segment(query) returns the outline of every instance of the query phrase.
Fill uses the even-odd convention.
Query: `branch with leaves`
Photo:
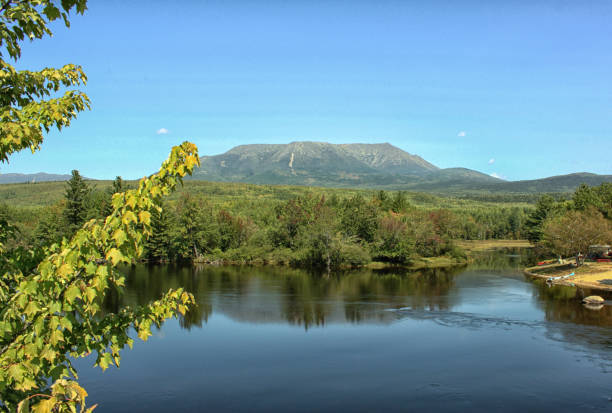
[[[58,390],[48,386],[48,380],[77,379],[77,373],[71,365],[69,357],[84,357],[92,353],[97,354],[96,365],[104,369],[111,365],[119,365],[121,349],[134,343],[128,333],[133,327],[141,339],[146,340],[153,325],[160,326],[163,321],[177,313],[184,314],[194,302],[192,295],[179,289],[169,291],[157,301],[136,309],[125,308],[116,313],[102,315],[102,300],[110,289],[121,290],[125,278],[115,269],[119,264],[130,263],[142,255],[144,241],[151,232],[151,214],[159,209],[157,205],[161,197],[170,193],[199,162],[196,145],[186,142],[174,149],[157,174],[141,180],[137,189],[115,194],[112,201],[113,212],[103,221],[93,220],[86,223],[72,238],[50,247],[46,257],[31,275],[16,271],[5,273],[0,283],[0,399],[9,409],[26,398],[29,405],[35,402],[49,404],[49,399],[72,405],[85,401],[59,398],[52,395]]]

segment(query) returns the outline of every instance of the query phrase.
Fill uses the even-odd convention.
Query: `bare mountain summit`
[[[376,186],[399,185],[409,182],[420,181],[422,177],[437,173],[440,169],[422,158],[404,151],[388,143],[378,144],[333,144],[321,142],[294,142],[287,144],[259,144],[238,146],[221,155],[201,157],[201,167],[194,172],[193,179],[217,181],[233,181],[264,184],[295,184],[325,186]],[[481,174],[485,180],[496,180],[486,175]]]

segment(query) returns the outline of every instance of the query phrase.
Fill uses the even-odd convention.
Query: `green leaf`
[[[30,411],[30,399],[24,399],[18,404],[17,413],[29,413]]]
[[[64,337],[62,332],[61,331],[56,329],[57,330],[52,331],[52,332],[49,338],[49,342],[53,345],[57,345],[59,342],[63,342],[64,341]]]
[[[107,369],[112,363],[112,358],[111,354],[107,353],[104,353],[104,354],[100,356],[98,362],[97,360],[97,365],[101,367],[103,371]]]
[[[30,301],[27,305],[23,312],[27,315],[30,316],[40,311],[40,308],[38,304],[34,301]]]
[[[76,298],[80,298],[81,296],[81,292],[80,290],[77,286],[73,285],[66,290],[65,295],[65,299],[70,303],[74,302]]]

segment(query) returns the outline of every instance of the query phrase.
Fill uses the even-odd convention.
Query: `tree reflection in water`
[[[567,342],[585,345],[598,351],[608,351],[612,342],[612,330],[593,332],[575,326],[612,327],[612,307],[606,306],[598,311],[587,310],[580,302],[581,297],[592,293],[574,288],[557,286],[549,288],[544,282],[525,280],[531,286],[536,306],[542,309],[546,322],[518,321],[454,312],[462,298],[456,282],[463,272],[469,275],[470,287],[480,279],[473,274],[486,274],[489,280],[495,277],[508,277],[523,281],[520,268],[533,260],[533,253],[517,250],[506,250],[493,253],[482,253],[468,268],[434,269],[414,271],[398,268],[350,271],[330,275],[283,267],[232,267],[157,265],[153,266],[137,265],[126,268],[126,286],[123,296],[113,292],[107,296],[105,304],[107,309],[115,311],[122,306],[142,305],[158,298],[170,288],[182,287],[194,294],[198,306],[179,319],[180,326],[185,329],[204,326],[214,311],[239,322],[258,323],[285,323],[301,326],[305,329],[324,326],[330,323],[368,323],[389,324],[400,318],[431,319],[442,325],[477,328],[487,325],[523,324],[538,328],[544,326],[549,330],[551,338],[560,337]]]
[[[114,292],[107,296],[105,303],[106,309],[115,311],[122,306],[134,306],[159,298],[167,289],[181,287],[194,294],[198,306],[180,319],[180,325],[188,329],[195,326],[201,327],[212,313],[213,309],[235,320],[253,322],[286,322],[308,328],[332,322],[359,323],[363,322],[386,323],[393,321],[393,317],[381,310],[409,306],[414,308],[449,309],[452,305],[449,301],[448,293],[453,286],[454,277],[461,269],[446,270],[440,269],[409,271],[402,269],[387,269],[383,271],[363,270],[340,273],[329,275],[288,268],[268,267],[231,267],[158,265],[154,266],[136,265],[126,269],[126,285],[124,294],[120,295]]]

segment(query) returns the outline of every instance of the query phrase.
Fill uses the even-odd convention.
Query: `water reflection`
[[[170,288],[182,287],[194,294],[198,305],[181,320],[181,326],[188,328],[204,324],[215,310],[235,320],[249,323],[282,322],[302,326],[307,329],[313,326],[323,326],[328,323],[361,323],[365,322],[386,323],[392,322],[394,318],[381,309],[409,307],[433,310],[450,309],[453,305],[453,297],[448,294],[453,287],[455,277],[462,269],[447,270],[435,269],[410,272],[402,269],[378,271],[366,270],[328,275],[287,268],[257,267],[220,267],[134,266],[127,269],[126,285],[124,295],[110,294],[106,300],[106,308],[111,311],[125,305],[141,305],[157,298]]]
[[[125,305],[142,305],[158,298],[168,289],[181,287],[195,295],[197,306],[179,321],[184,329],[203,326],[215,310],[237,321],[253,323],[286,323],[302,326],[306,329],[331,323],[392,323],[396,317],[384,310],[408,308],[414,311],[452,311],[465,297],[463,290],[481,288],[490,283],[491,292],[483,290],[475,294],[494,294],[499,301],[508,300],[510,296],[503,286],[491,283],[503,278],[520,280],[530,286],[537,306],[544,312],[546,320],[600,326],[612,326],[612,307],[606,306],[600,311],[589,310],[580,304],[580,298],[588,292],[569,287],[556,286],[551,289],[543,282],[526,280],[520,269],[534,258],[529,250],[515,250],[481,253],[468,267],[411,271],[400,268],[389,268],[382,270],[361,270],[329,275],[282,267],[235,267],[158,265],[152,266],[137,265],[126,268],[126,287],[123,295],[112,293],[106,297],[105,307],[112,312]]]
[[[595,312],[585,309],[579,301],[587,291],[530,281],[520,270],[529,258],[516,251],[480,254],[473,264],[463,268],[410,271],[398,269],[352,271],[329,276],[286,268],[260,267],[217,267],[137,266],[126,268],[127,281],[124,295],[110,294],[105,302],[109,310],[156,300],[166,289],[182,287],[193,293],[199,306],[180,320],[167,322],[146,345],[125,354],[121,369],[98,374],[83,368],[82,380],[94,400],[109,411],[203,411],[377,411],[434,410],[529,411],[610,409],[609,374],[612,370],[612,318],[610,306]]]

